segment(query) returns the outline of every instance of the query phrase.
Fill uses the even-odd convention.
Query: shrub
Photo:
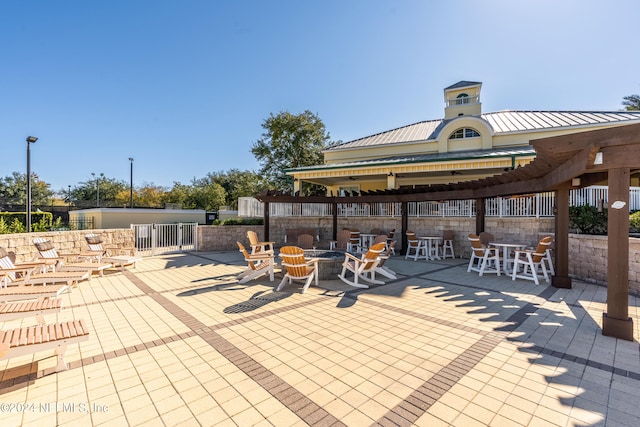
[[[22,233],[26,231],[26,212],[0,212],[0,217],[4,225],[0,225],[0,233],[5,234]],[[31,216],[32,220],[32,231],[45,231],[50,229],[52,224],[53,214],[50,212],[32,212]]]
[[[578,233],[597,235],[607,234],[607,211],[605,208],[602,212],[598,212],[598,208],[594,206],[585,205],[581,206],[574,206],[569,208],[569,213],[570,229]]]
[[[636,211],[630,215],[629,220],[630,230],[633,232],[640,232],[640,211]]]
[[[233,219],[228,219],[223,221],[222,224],[225,225],[263,225],[265,221],[261,218],[257,218],[241,219],[231,218]]]

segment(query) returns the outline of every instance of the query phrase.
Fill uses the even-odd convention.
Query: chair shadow
[[[224,309],[223,312],[227,314],[234,313],[243,313],[253,311],[266,305],[272,303],[282,300],[289,297],[294,294],[291,292],[259,291],[254,294],[246,301],[234,304]]]
[[[240,285],[237,281],[230,283],[223,283],[189,290],[181,292],[176,295],[179,297],[184,297],[193,296],[210,292],[219,291],[232,291],[245,289],[249,286],[245,285]]]

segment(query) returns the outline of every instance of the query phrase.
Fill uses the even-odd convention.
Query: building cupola
[[[444,89],[445,107],[445,119],[451,119],[460,116],[481,116],[481,110],[480,93],[482,84],[481,82],[461,81]]]

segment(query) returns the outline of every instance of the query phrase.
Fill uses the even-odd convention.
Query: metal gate
[[[197,251],[197,223],[157,224],[132,224],[131,227],[134,232],[135,243],[138,253],[143,256],[152,256],[160,254],[172,253],[186,251]]]

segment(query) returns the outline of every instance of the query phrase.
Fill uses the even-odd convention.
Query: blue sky
[[[483,111],[516,110],[620,110],[623,96],[640,93],[640,60],[637,29],[640,2],[635,0],[518,0],[304,0],[184,0],[22,1],[0,1],[0,176],[26,172],[26,136],[33,135],[40,139],[31,147],[31,169],[55,191],[92,179],[91,172],[129,182],[129,156],[134,158],[134,185],[152,184],[171,187],[175,181],[185,184],[210,172],[260,169],[249,148],[262,136],[262,123],[271,113],[312,111],[322,119],[333,140],[347,141],[424,120],[443,117],[443,88],[461,80],[482,81]]]

